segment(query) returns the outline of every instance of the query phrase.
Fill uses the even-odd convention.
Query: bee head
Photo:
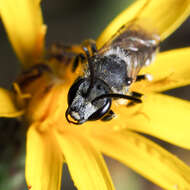
[[[112,102],[110,97],[108,97],[97,99],[97,97],[99,97],[110,92],[110,89],[108,85],[103,81],[99,79],[95,78],[93,84],[94,82],[93,86],[90,87],[91,81],[90,83],[90,79],[86,78],[80,78],[72,85],[69,91],[68,96],[68,108],[66,112],[66,117],[69,122],[77,124],[81,124],[85,122],[86,121],[90,121],[97,120],[101,118],[109,111],[111,106],[111,102]],[[74,121],[70,120],[69,117],[70,116]],[[88,89],[91,88],[90,90]]]

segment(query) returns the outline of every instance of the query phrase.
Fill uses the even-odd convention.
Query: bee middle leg
[[[83,49],[88,59],[91,55],[92,57],[97,51],[96,42],[94,40],[90,39],[86,40],[82,43],[82,45]]]
[[[137,104],[138,103],[142,103],[141,96],[142,97],[144,95],[138,92],[133,91],[131,92],[130,93],[131,96],[140,100],[141,100],[141,101],[137,101],[139,102],[133,100],[128,103],[127,106],[128,107],[130,107]]]
[[[152,80],[152,76],[149,74],[145,74],[141,75],[137,75],[136,82],[142,81],[143,80],[147,80],[151,81]]]
[[[144,95],[138,92],[133,91],[130,93],[132,97],[139,98],[140,98]]]

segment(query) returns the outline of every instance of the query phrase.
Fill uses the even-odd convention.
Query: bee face
[[[109,87],[102,80],[98,79],[95,80],[92,88],[91,88],[89,92],[88,90],[90,86],[90,80],[87,78],[84,78],[77,80],[71,87],[68,94],[68,104],[69,106],[66,112],[66,118],[67,118],[69,122],[73,122],[68,119],[68,115],[69,115],[77,122],[74,124],[81,124],[88,120],[97,120],[104,116],[109,110],[111,106],[111,100],[109,97],[98,99],[96,98],[98,97],[105,94],[109,93],[110,91]]]

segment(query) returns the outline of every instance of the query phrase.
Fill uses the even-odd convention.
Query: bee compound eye
[[[80,86],[86,79],[82,78],[84,79],[80,79],[73,84],[69,90],[68,95],[68,105],[70,106],[72,104],[73,100],[76,96],[78,90]]]
[[[87,119],[90,121],[94,121],[100,119],[110,110],[111,104],[111,99],[110,98],[106,98],[106,103],[95,112]]]

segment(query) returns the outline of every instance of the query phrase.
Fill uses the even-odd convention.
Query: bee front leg
[[[75,58],[73,62],[72,71],[73,72],[75,72],[81,60],[81,62],[84,62],[86,59],[85,55],[81,53],[82,54],[78,54]]]
[[[82,44],[81,46],[83,51],[85,52],[83,53],[81,53],[76,56],[74,60],[73,65],[72,71],[75,72],[75,71],[78,66],[81,60],[82,64],[85,60],[87,60],[97,52],[96,43],[94,40],[88,39],[90,40],[85,40]]]
[[[86,40],[82,43],[82,45],[83,49],[86,54],[87,58],[89,58],[89,57],[94,55],[97,51],[96,42],[94,40],[90,39]]]

